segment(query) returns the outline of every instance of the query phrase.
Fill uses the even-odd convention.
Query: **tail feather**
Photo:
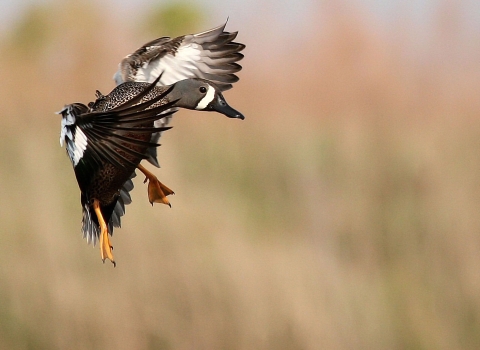
[[[134,171],[128,180],[127,180],[120,190],[120,194],[116,202],[107,225],[109,234],[112,235],[115,227],[121,227],[121,218],[125,213],[125,206],[132,202],[129,191],[133,190],[134,186],[132,179],[137,176]],[[82,196],[83,217],[82,218],[82,233],[88,244],[92,243],[95,247],[100,235],[100,229],[97,217],[93,209]]]
[[[100,230],[97,218],[91,207],[87,203],[83,201],[83,195],[82,197],[83,216],[82,221],[82,230],[83,236],[87,241],[88,244],[93,243],[94,247],[95,246],[100,234]]]

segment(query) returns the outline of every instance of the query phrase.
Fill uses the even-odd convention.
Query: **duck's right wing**
[[[164,37],[156,39],[144,45],[133,53],[125,57],[121,62],[118,71],[113,75],[117,85],[127,81],[146,82],[152,82],[163,72],[159,85],[170,85],[182,80],[190,78],[201,78],[213,81],[224,91],[230,89],[239,78],[234,74],[243,69],[238,63],[244,56],[240,53],[246,46],[232,41],[237,37],[237,32],[228,32],[224,31],[226,23],[218,27],[200,33],[187,35],[174,38]]]

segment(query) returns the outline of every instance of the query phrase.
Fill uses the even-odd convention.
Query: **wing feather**
[[[239,80],[235,73],[239,72],[242,68],[238,63],[244,56],[240,53],[246,46],[234,41],[238,32],[225,32],[226,22],[218,27],[200,33],[181,36],[175,38],[163,37],[150,41],[131,54],[124,58],[114,76],[117,85],[127,81],[146,82],[152,82],[160,76],[158,85],[170,85],[187,78],[199,78],[211,80],[218,85],[222,92],[231,88],[233,83]],[[156,147],[147,149],[148,161],[159,168],[159,164],[156,155]],[[151,142],[158,143],[162,132],[152,134]],[[166,126],[170,122],[171,116],[161,120],[161,126]]]
[[[174,38],[162,37],[151,41],[123,59],[119,66],[119,69],[114,76],[117,84],[128,81],[147,82],[152,82],[161,74],[163,74],[158,85],[170,85],[180,80],[191,78],[205,78],[207,73],[213,82],[218,84],[222,91],[231,88],[232,82],[239,81],[231,78],[227,79],[221,77],[225,75],[232,75],[241,69],[241,65],[224,65],[228,63],[236,63],[244,57],[240,53],[246,46],[233,41],[239,32],[224,32],[226,23],[215,28],[196,34],[187,35]]]

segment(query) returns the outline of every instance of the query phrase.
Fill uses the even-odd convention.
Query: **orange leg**
[[[153,206],[153,203],[161,203],[169,205],[171,208],[171,204],[166,197],[167,196],[175,193],[166,186],[160,182],[156,176],[140,164],[139,163],[138,168],[146,177],[144,183],[149,181],[148,186],[148,193],[149,201]]]
[[[115,268],[116,265],[113,256],[112,251],[113,247],[110,242],[107,226],[104,219],[100,209],[100,205],[98,200],[94,198],[93,206],[99,222],[101,231],[99,241],[102,261],[104,262],[107,257],[113,264]]]

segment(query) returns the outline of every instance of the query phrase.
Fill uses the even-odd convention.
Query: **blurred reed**
[[[70,163],[58,144],[59,118],[52,113],[68,102],[93,100],[95,88],[107,93],[114,86],[110,79],[120,58],[143,42],[132,34],[133,23],[123,27],[109,11],[71,2],[55,3],[32,12],[19,35],[3,43],[0,61],[2,112],[0,119],[0,299],[0,348],[19,349],[61,348],[172,349],[477,349],[480,345],[480,215],[480,136],[479,71],[479,35],[445,19],[443,5],[437,5],[438,20],[429,25],[430,35],[421,44],[406,20],[384,25],[350,3],[342,9],[327,2],[319,7],[324,23],[312,19],[310,34],[295,43],[295,49],[261,53],[269,36],[244,36],[241,28],[238,40],[247,43],[240,82],[225,97],[248,117],[243,123],[214,115],[181,111],[173,121],[174,128],[161,138],[159,178],[174,189],[173,208],[149,205],[142,179],[136,178],[133,202],[113,239],[118,266],[101,265],[97,248],[92,249],[81,239],[79,193]],[[43,12],[54,17],[57,21],[44,21]],[[203,23],[200,31],[219,23]]]

